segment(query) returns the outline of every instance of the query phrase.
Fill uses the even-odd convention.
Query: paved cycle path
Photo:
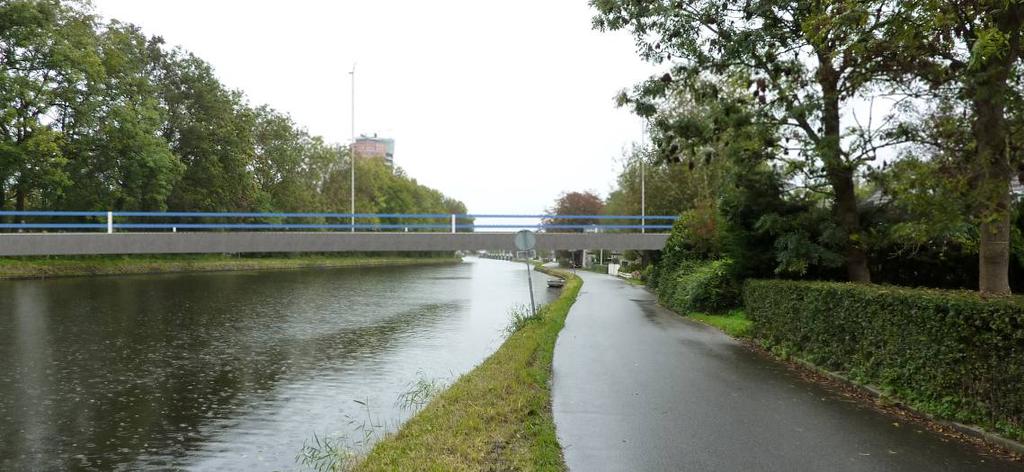
[[[581,272],[585,283],[554,349],[553,410],[559,439],[570,471],[1009,471],[1024,470],[1024,465],[985,455],[982,451],[876,411],[802,379],[781,364],[758,355],[717,330],[689,320],[660,307],[650,292],[610,276]]]

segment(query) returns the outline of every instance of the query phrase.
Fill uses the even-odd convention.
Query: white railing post
[[[107,215],[107,234],[112,234],[114,229],[113,224],[113,212],[108,210]]]
[[[455,214],[451,214],[451,233],[456,233],[456,216]]]

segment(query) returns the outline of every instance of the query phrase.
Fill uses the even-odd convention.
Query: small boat
[[[565,283],[563,279],[553,278],[555,279],[548,279],[547,282],[547,286],[550,288],[561,288],[565,285],[563,284]]]

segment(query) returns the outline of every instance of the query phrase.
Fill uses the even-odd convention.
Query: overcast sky
[[[140,25],[148,35],[162,35],[169,45],[180,45],[211,63],[225,85],[244,91],[253,105],[266,104],[291,115],[296,122],[332,142],[348,142],[351,131],[349,70],[356,65],[356,132],[396,139],[396,163],[421,182],[461,200],[475,213],[532,213],[544,211],[563,190],[593,190],[605,197],[614,183],[623,149],[642,138],[642,121],[612,103],[614,94],[654,73],[654,69],[639,59],[629,34],[603,33],[591,30],[593,11],[584,0],[531,0],[512,2],[473,0],[418,1],[414,0],[93,0],[99,15]]]

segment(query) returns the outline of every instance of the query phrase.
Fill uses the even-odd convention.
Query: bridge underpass
[[[664,247],[674,216],[548,215],[452,215],[390,214],[242,213],[58,212],[0,212],[0,217],[20,219],[17,223],[0,223],[0,229],[16,232],[0,234],[0,256],[244,253],[355,252],[412,252],[469,250],[514,251],[513,230],[524,229],[538,231],[536,249],[540,251],[597,249],[612,250],[659,250]],[[497,224],[482,224],[479,220],[502,220]],[[537,220],[537,224],[521,223],[522,219]],[[331,223],[339,220],[347,220],[347,224]]]

